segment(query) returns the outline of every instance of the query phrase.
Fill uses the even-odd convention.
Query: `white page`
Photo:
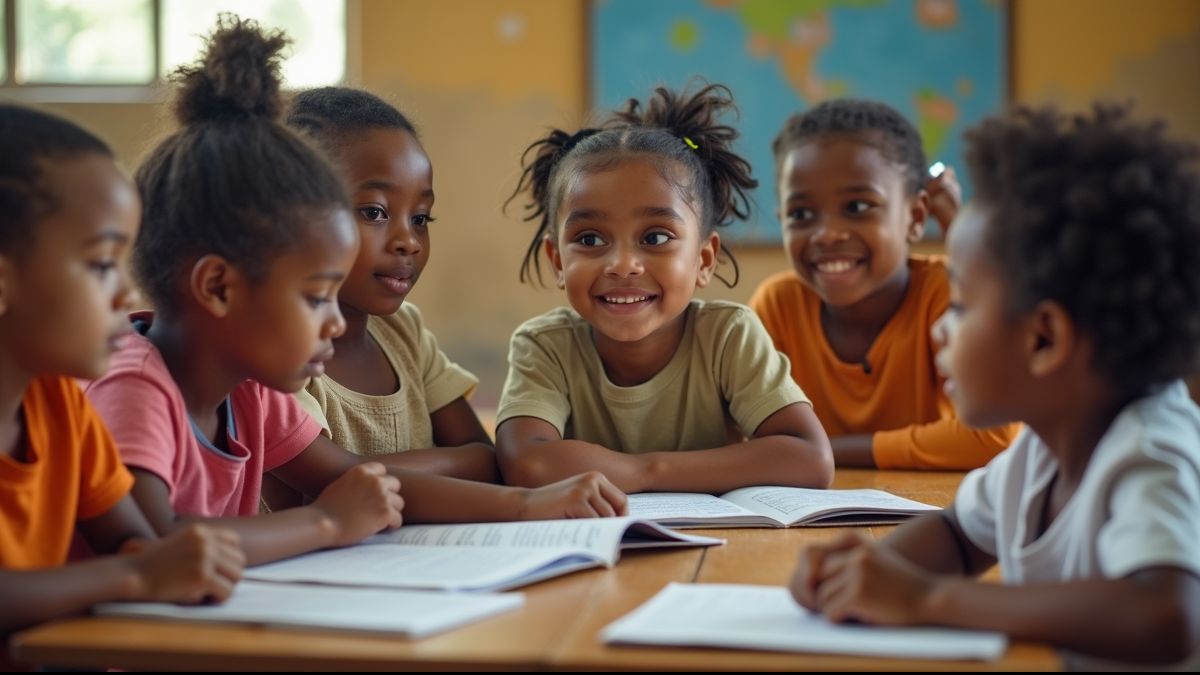
[[[1005,652],[1007,641],[1003,634],[935,628],[892,628],[833,624],[797,605],[784,587],[713,584],[682,584],[672,583],[643,605],[604,629],[601,638],[608,643],[735,648],[760,650],[829,653],[889,657],[939,659],[997,659]]]
[[[868,489],[839,490],[835,489],[816,489],[785,487],[752,487],[738,489],[725,494],[722,498],[747,509],[776,519],[783,523],[792,524],[814,515],[834,511],[843,511],[851,513],[885,513],[899,511],[939,511],[938,507],[897,496],[880,490]]]
[[[394,633],[417,637],[446,630],[518,608],[525,602],[522,594],[467,594],[261,583],[241,581],[228,601],[220,605],[182,606],[166,603],[105,603],[95,607],[95,614],[178,619],[211,622],[251,623],[294,627]]]
[[[662,519],[676,519],[710,517],[756,516],[751,511],[713,495],[700,493],[641,493],[628,495],[629,513],[631,517],[651,520]]]
[[[401,545],[360,545],[311,553],[246,569],[245,578],[281,582],[305,582],[337,585],[449,590],[496,590],[512,588],[551,576],[605,564],[583,550],[547,548],[405,546]]]
[[[371,537],[363,543],[370,545],[385,544],[398,544],[426,546],[553,548],[573,552],[587,552],[608,565],[614,564],[618,556],[620,542],[632,519],[628,518],[595,518],[586,519],[435,525],[409,525]]]

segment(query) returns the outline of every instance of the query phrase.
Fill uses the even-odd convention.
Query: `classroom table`
[[[844,528],[692,530],[728,540],[723,547],[627,552],[616,567],[576,573],[526,587],[526,603],[521,609],[449,632],[417,640],[329,631],[296,631],[273,628],[92,617],[58,620],[15,635],[10,644],[10,656],[20,663],[69,667],[112,667],[137,670],[452,670],[824,670],[828,669],[949,670],[1050,670],[1062,668],[1060,658],[1047,645],[1013,642],[1002,659],[994,662],[901,660],[865,657],[692,648],[606,646],[596,638],[602,628],[649,599],[670,582],[786,584],[799,550],[805,543],[837,536]],[[838,470],[834,488],[877,488],[940,506],[948,505],[963,474],[955,472],[922,472]],[[884,536],[892,527],[870,527],[871,536]]]

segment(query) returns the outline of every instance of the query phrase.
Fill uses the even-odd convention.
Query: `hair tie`
[[[699,146],[687,136],[683,136],[683,140],[689,148],[690,147],[693,151],[699,150]]]

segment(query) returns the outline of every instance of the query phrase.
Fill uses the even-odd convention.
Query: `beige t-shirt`
[[[615,386],[607,376],[593,341],[590,327],[573,309],[561,307],[526,322],[516,330],[510,344],[509,371],[499,407],[497,425],[512,417],[530,416],[554,424],[564,439],[579,439],[628,453],[716,448],[751,435],[766,418],[787,405],[809,400],[791,378],[788,359],[776,350],[758,318],[748,307],[730,302],[693,300],[686,311],[684,335],[676,352],[667,365],[649,381],[632,387]]]
[[[439,348],[435,337],[424,325],[418,309],[410,303],[406,303],[392,316],[371,316],[368,320],[367,333],[381,346],[399,382],[398,391],[384,396],[366,395],[346,388],[326,375],[311,379],[304,389],[296,395],[302,405],[323,427],[323,432],[339,445],[357,454],[369,456],[434,446],[430,414],[464,396],[469,396],[478,384],[476,377],[450,360]]]

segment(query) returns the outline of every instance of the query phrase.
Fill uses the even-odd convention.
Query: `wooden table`
[[[235,626],[220,626],[108,618],[67,619],[31,629],[12,638],[12,657],[23,663],[62,666],[159,670],[202,669],[246,670],[513,669],[624,670],[795,670],[799,669],[1042,670],[1060,668],[1061,662],[1048,647],[1016,643],[1002,660],[993,663],[899,660],[839,656],[682,648],[609,647],[597,642],[600,629],[646,601],[670,582],[704,582],[782,584],[789,578],[798,551],[803,544],[838,535],[842,528],[797,528],[786,530],[753,529],[697,531],[728,539],[728,545],[703,549],[629,552],[615,568],[577,573],[526,588],[526,605],[517,611],[436,636],[415,640],[326,632],[306,632]],[[950,504],[962,473],[948,473],[839,470],[835,488],[873,487],[941,506]],[[892,528],[872,527],[869,532],[880,537]]]

